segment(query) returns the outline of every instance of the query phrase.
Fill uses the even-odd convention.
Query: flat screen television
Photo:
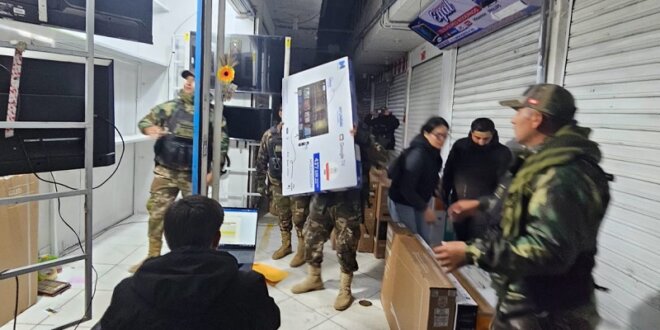
[[[225,51],[233,56],[239,62],[235,69],[235,76],[234,83],[238,86],[237,90],[244,92],[272,94],[281,94],[282,80],[284,73],[285,37],[275,36],[237,35],[228,35],[225,39]]]
[[[24,57],[20,82],[16,121],[83,122],[85,111],[85,68],[84,59],[43,53],[43,58],[32,58]],[[15,174],[84,168],[84,129],[16,129],[13,137],[5,138],[4,130],[0,128],[0,176]],[[114,120],[114,82],[112,61],[97,59],[95,64],[94,95],[94,167],[107,166],[115,163]],[[6,121],[10,75],[13,57],[2,54],[0,60],[0,121]],[[47,59],[55,57],[59,60]]]
[[[149,0],[95,0],[95,34],[152,44],[153,1]],[[86,13],[85,14],[86,0],[52,0],[44,1],[47,5],[46,11],[39,12],[39,0],[1,0],[0,5],[0,17],[10,18],[19,21],[35,24],[41,24],[81,31],[85,31]]]
[[[272,110],[270,109],[230,106],[225,105],[223,109],[223,115],[226,119],[228,130],[228,134],[230,138],[247,140],[260,141],[263,135],[272,125]]]

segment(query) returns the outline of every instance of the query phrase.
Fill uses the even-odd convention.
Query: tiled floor
[[[355,274],[352,288],[356,301],[347,311],[337,312],[332,306],[338,291],[340,272],[336,257],[329,244],[326,244],[322,275],[327,289],[300,295],[292,295],[290,288],[305,276],[305,266],[293,269],[288,266],[292,255],[277,261],[271,260],[270,255],[279,247],[280,239],[279,230],[273,217],[266,217],[259,226],[256,261],[274,266],[289,272],[289,276],[275,287],[269,286],[269,292],[280,308],[282,321],[281,329],[291,329],[300,330],[307,329],[324,330],[347,329],[388,329],[380,299],[380,287],[384,266],[383,261],[374,258],[372,254],[358,253],[359,272]],[[147,216],[135,216],[103,234],[94,241],[94,264],[99,276],[96,294],[93,301],[93,319],[81,324],[77,329],[88,329],[99,320],[109,304],[114,286],[124,278],[130,276],[126,269],[143,259],[147,252],[146,240]],[[74,321],[82,316],[84,309],[84,268],[82,262],[65,265],[57,280],[69,281],[73,287],[61,295],[53,298],[40,297],[37,303],[19,316],[17,330],[45,330]],[[373,305],[369,307],[363,307],[357,303],[361,300],[369,300]],[[12,329],[13,322],[0,327],[0,330]]]

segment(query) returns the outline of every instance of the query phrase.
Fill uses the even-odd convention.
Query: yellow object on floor
[[[272,266],[266,264],[258,263],[254,263],[252,269],[257,272],[263,275],[269,285],[274,286],[283,280],[287,277],[289,273]]]

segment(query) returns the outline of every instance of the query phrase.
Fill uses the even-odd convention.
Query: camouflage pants
[[[336,234],[336,251],[342,273],[351,273],[358,270],[356,255],[357,247],[360,236],[360,225],[362,221],[360,189],[346,191],[317,194],[311,197],[309,215],[304,230],[306,263],[319,268],[323,260],[323,245],[329,238],[334,227]]]
[[[272,203],[276,209],[277,214],[279,218],[279,222],[280,230],[284,232],[291,232],[293,225],[295,225],[297,231],[302,232],[305,221],[309,211],[309,196],[299,196],[291,197],[282,195],[282,187],[278,185],[271,185],[270,187]]]
[[[149,213],[148,236],[150,241],[159,244],[162,242],[163,228],[163,221],[165,212],[175,199],[180,191],[184,197],[191,194],[191,189],[192,185],[190,172],[173,170],[156,164],[154,171],[154,178],[150,190],[150,197],[147,203],[147,209]]]

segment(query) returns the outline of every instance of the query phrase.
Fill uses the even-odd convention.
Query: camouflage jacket
[[[595,286],[591,272],[594,266],[597,247],[597,234],[610,199],[607,176],[598,165],[601,155],[597,144],[588,139],[589,129],[568,125],[561,129],[544,143],[539,151],[525,158],[507,190],[502,208],[501,232],[482,239],[477,239],[466,248],[468,259],[491,273],[494,287],[498,294],[498,310],[505,314],[568,310],[592,303],[591,297]]]
[[[180,91],[177,98],[160,104],[150,109],[149,113],[138,122],[138,127],[143,134],[144,129],[153,126],[157,126],[168,129],[169,132],[181,138],[189,139],[193,139],[193,129],[192,116],[194,113],[194,100],[192,95]],[[229,138],[226,129],[226,122],[223,116],[222,125],[222,139],[220,145],[221,150],[223,155],[226,155],[229,147]],[[176,115],[178,109],[185,112],[186,116],[181,116],[186,118],[179,120],[173,120],[174,123],[170,123],[172,116]],[[213,136],[213,128],[212,126],[208,136]],[[209,160],[212,160],[212,151],[209,154]],[[215,114],[211,112],[211,119]],[[224,165],[224,158],[220,165]]]
[[[257,191],[261,193],[265,193],[266,183],[266,178],[268,179],[268,183],[281,186],[282,160],[282,143],[281,124],[277,124],[264,133],[261,140],[257,158],[256,171]]]

